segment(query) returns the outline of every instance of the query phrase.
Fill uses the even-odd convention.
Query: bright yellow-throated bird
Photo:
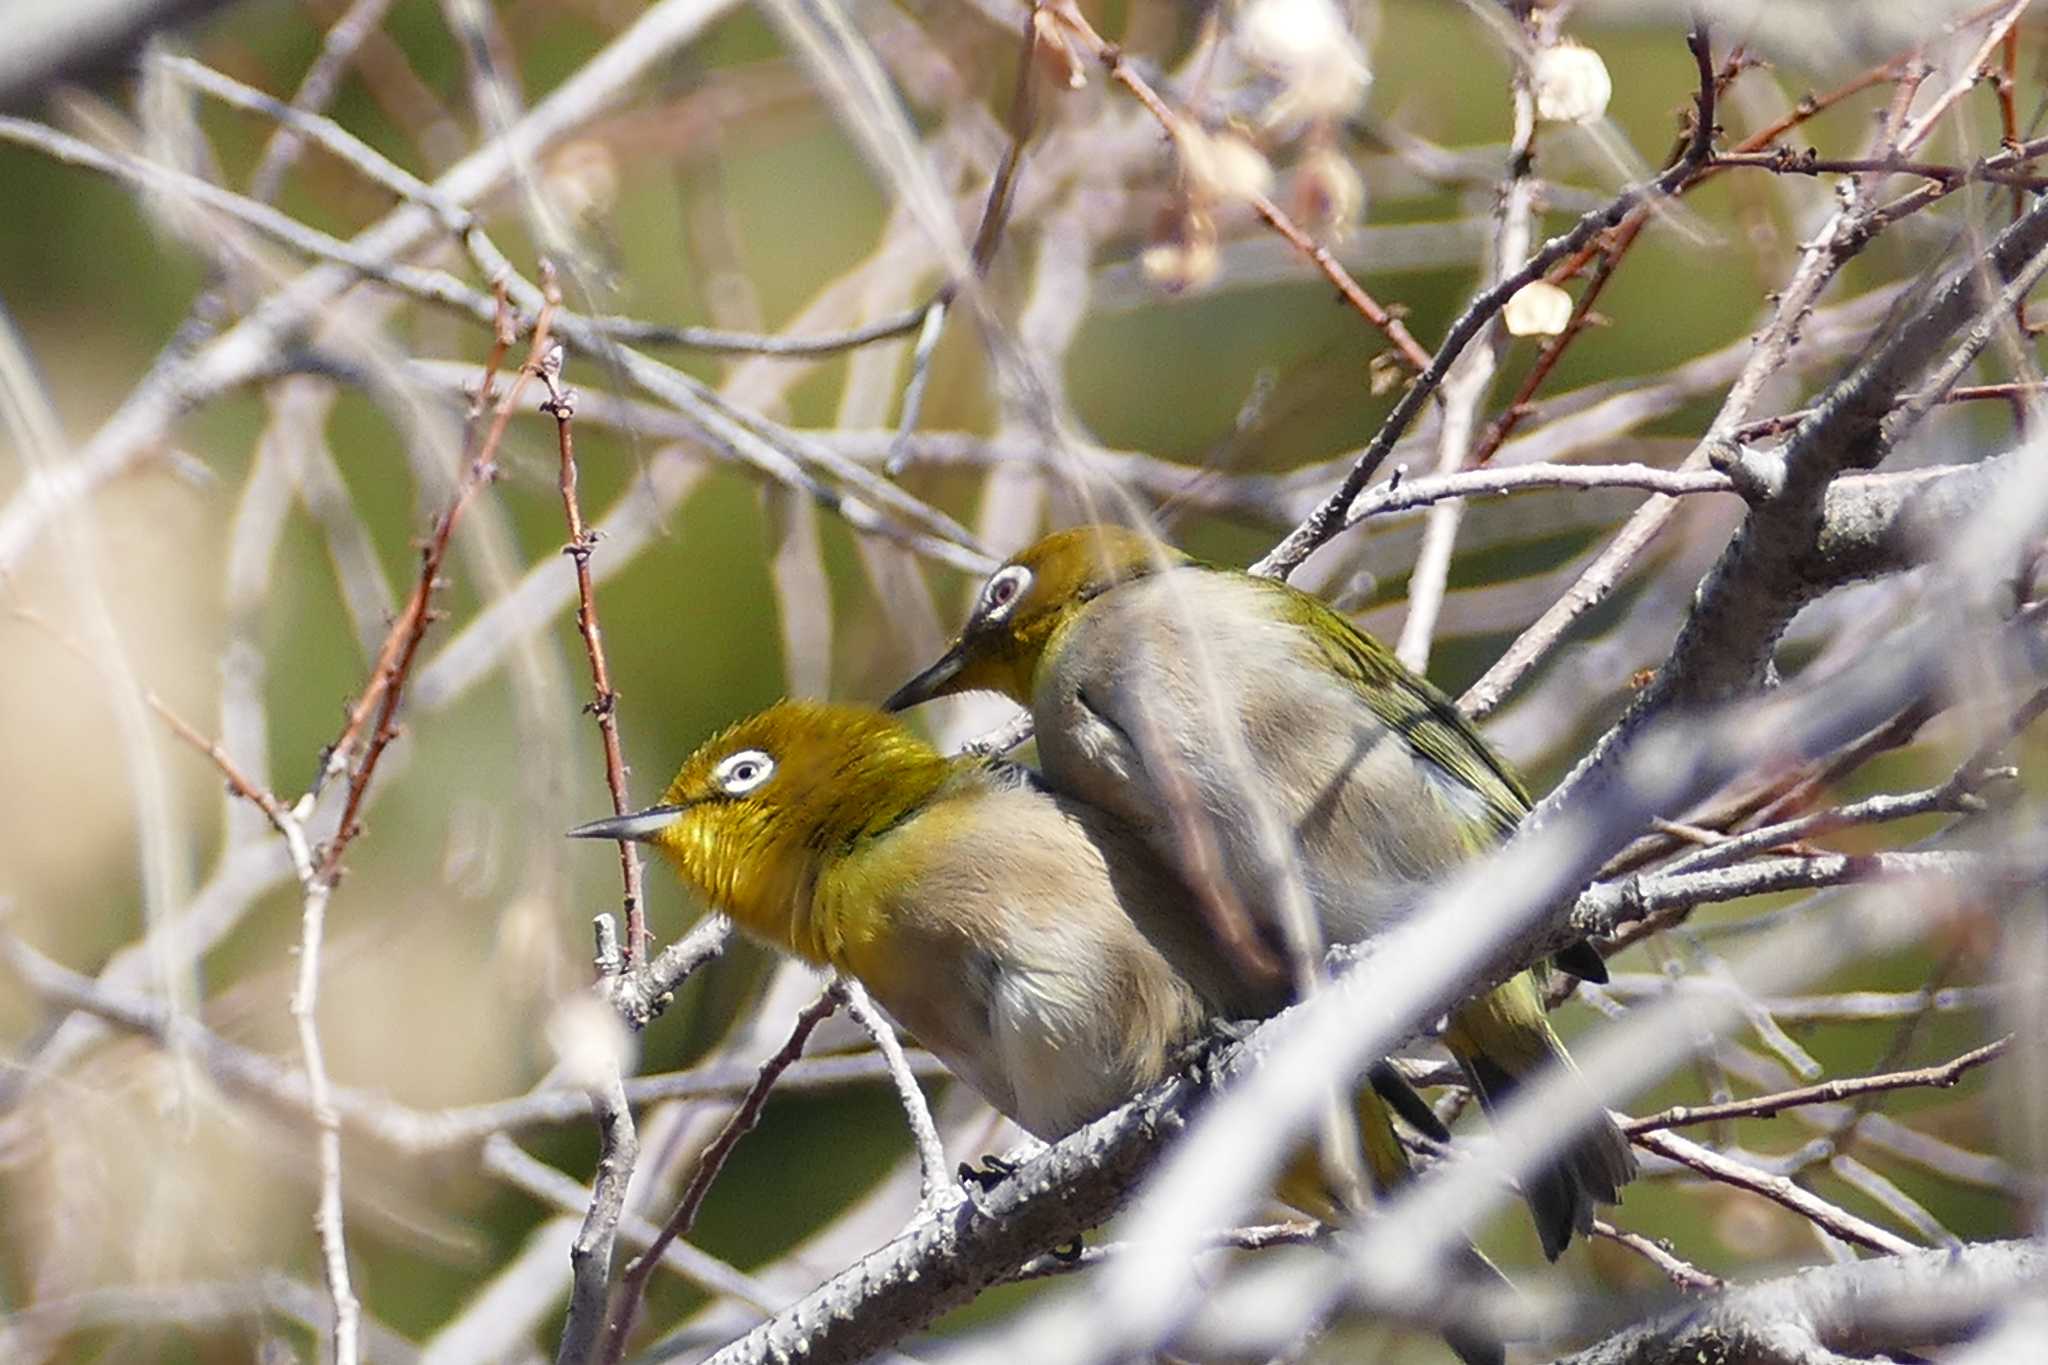
[[[1176,907],[1187,893],[1119,821],[1081,802],[1051,795],[1022,767],[996,760],[942,755],[892,716],[850,705],[787,700],[745,719],[707,741],[686,761],[657,806],[582,826],[574,836],[636,839],[653,845],[690,887],[756,937],[808,961],[835,967],[859,979],[895,1019],[997,1108],[1039,1137],[1055,1140],[1161,1079],[1211,1018],[1257,1016],[1268,1005],[1234,983]]]
[[[852,705],[787,700],[735,724],[702,745],[684,764],[656,806],[577,827],[572,836],[648,842],[694,891],[771,946],[854,975],[902,1026],[993,1105],[1038,1137],[1054,1141],[1167,1077],[1214,1021],[1264,1016],[1285,1003],[1285,992],[1249,983],[1215,947],[1186,903],[1192,894],[1116,816],[1048,789],[1030,770],[998,759],[942,755],[893,716]],[[1358,1096],[1359,1137],[1375,1185],[1383,1190],[1405,1178],[1409,1165],[1380,1098],[1368,1089]],[[1310,1158],[1293,1165],[1278,1194],[1317,1217],[1337,1211]],[[1469,1365],[1499,1362],[1498,1344],[1461,1333],[1446,1336]],[[1466,1276],[1494,1273],[1472,1253],[1461,1267]]]
[[[1031,708],[1047,781],[1126,820],[1192,884],[1231,901],[1212,926],[1248,918],[1267,953],[1277,954],[1296,908],[1333,944],[1364,940],[1407,913],[1437,877],[1501,839],[1530,807],[1523,784],[1443,694],[1321,601],[1281,582],[1206,565],[1132,530],[1094,525],[1048,535],[990,576],[953,647],[884,704],[892,710],[967,690],[999,691]],[[1456,1010],[1444,1039],[1489,1108],[1549,1061],[1571,1065],[1527,973]],[[1594,1203],[1612,1203],[1635,1168],[1624,1136],[1604,1119],[1525,1185],[1544,1253],[1554,1259],[1591,1220]],[[1559,961],[1575,973],[1605,980],[1598,956],[1585,944]]]

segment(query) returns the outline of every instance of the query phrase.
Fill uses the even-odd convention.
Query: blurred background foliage
[[[553,766],[502,669],[448,705],[417,711],[334,904],[324,1010],[336,1078],[427,1107],[513,1095],[547,1070],[547,1010],[586,977],[588,918],[618,900],[610,850],[549,842],[605,807],[595,732],[567,714],[568,764]],[[570,285],[577,306],[684,324],[731,319],[774,330],[872,249],[889,209],[872,175],[756,13],[726,17],[631,106],[587,134],[601,184]],[[1125,231],[1097,253],[1097,295],[1063,366],[1074,413],[1103,445],[1272,474],[1338,456],[1368,439],[1394,399],[1367,382],[1384,342],[1305,268],[1170,297],[1135,268],[1145,235]],[[0,1306],[27,1300],[56,1263],[79,1285],[155,1275],[171,1280],[279,1265],[315,1281],[308,1147],[295,1128],[184,1108],[140,1042],[96,1051],[81,1073],[93,1141],[0,1171]],[[636,798],[652,800],[673,764],[709,732],[789,688],[770,566],[773,518],[756,479],[714,462],[657,538],[599,592]],[[0,617],[0,885],[16,929],[60,961],[90,971],[141,930],[133,813],[99,681],[44,625]],[[105,419],[169,339],[209,272],[120,188],[16,146],[0,146],[0,292],[27,334],[74,440]],[[1346,146],[1367,169],[1365,223],[1431,228],[1420,263],[1353,258],[1363,282],[1429,345],[1471,294],[1491,187],[1423,184],[1378,150],[1374,129],[1394,128],[1498,162],[1509,130],[1506,57],[1470,12],[1439,0],[1383,0],[1357,8],[1375,82]],[[99,497],[106,577],[143,681],[195,721],[216,714],[227,536],[264,419],[261,397],[244,393],[192,414],[169,451]],[[1544,392],[1651,375],[1745,336],[1821,188],[1725,176],[1704,187],[1635,251]],[[367,1309],[401,1333],[423,1336],[449,1317],[548,1214],[461,1160],[402,1163],[350,1145],[351,1238]],[[694,1240],[743,1267],[774,1259],[909,1152],[892,1096],[872,1088],[777,1099],[717,1186]],[[322,534],[302,507],[290,515],[260,609],[272,781],[280,792],[303,790],[365,671]],[[1667,28],[1574,26],[1614,75],[1608,152],[1579,134],[1545,135],[1539,172],[1596,199],[1664,156],[1692,79],[1684,44]],[[1618,1216],[1715,1273],[1821,1254],[1807,1229],[1775,1208],[1727,1190],[1642,1181]],[[345,389],[333,408],[330,444],[387,577],[403,591],[442,489],[422,489],[385,412]],[[287,1054],[297,896],[283,885],[203,962],[208,1021],[235,1038]],[[1620,522],[1633,500],[1583,496],[1486,513],[1453,570],[1453,589],[1511,582],[1565,563]],[[869,583],[845,526],[824,518],[820,553],[832,594],[832,686],[843,697],[877,699],[915,663],[916,645]],[[234,4],[183,39],[202,60],[263,89],[287,94],[318,49],[331,4]],[[528,93],[553,87],[636,13],[623,0],[525,1],[498,9]],[[694,979],[641,1045],[644,1072],[686,1066],[752,1008],[767,957],[744,947]],[[516,571],[556,556],[563,537],[551,424],[516,422],[495,492]],[[410,68],[428,133],[474,135],[460,54],[433,0],[401,0],[382,31]],[[1948,1056],[1985,1036],[1976,1015],[1930,1017],[1896,1057],[1885,1023],[1793,1028],[1830,1075]],[[905,4],[998,118],[1013,80],[1015,37],[951,0]],[[296,218],[345,235],[383,210],[384,196],[314,149],[290,178],[280,205]],[[1371,576],[1355,602],[1381,630],[1398,624],[1414,522],[1348,539],[1327,584]],[[988,431],[993,418],[978,339],[956,323],[939,352],[923,426]],[[1869,1159],[1965,1238],[2013,1232],[2014,1202],[1873,1155]],[[225,808],[213,770],[183,749],[167,751],[185,820],[180,854],[194,883],[221,846]],[[74,1359],[232,1360],[251,1348],[242,1328],[73,1339]],[[358,76],[334,102],[333,118],[422,175],[447,162]],[[589,424],[577,435],[586,510],[607,508],[648,472],[651,445]],[[1956,1090],[1895,1095],[1883,1108],[1974,1150],[1995,1147],[1978,1075]],[[1834,988],[1901,989],[1969,980],[1982,944],[1960,941],[1858,968]],[[1737,131],[1852,73],[1777,56],[1723,112]],[[1453,606],[1432,671],[1453,694],[1485,668],[1525,620],[1465,622]],[[1090,9],[1105,34],[1140,33],[1167,65],[1194,39],[1196,13],[1160,0]],[[205,104],[197,115],[225,184],[245,183],[270,126]],[[1567,730],[1511,745],[1542,786],[1630,686],[1626,668]],[[489,338],[436,315],[404,314],[391,339],[411,353],[479,362]],[[1191,515],[1174,532],[1200,554],[1245,563],[1275,539],[1274,527]],[[819,363],[772,415],[798,427],[833,427],[848,361]],[[1658,1287],[1647,1264],[1597,1241],[1569,1257],[1560,1273],[1622,1291]],[[1838,298],[1920,269],[1925,236],[1902,233],[1850,266]],[[1852,148],[1887,95],[1882,87],[1836,106],[1797,135],[1821,148]],[[972,524],[985,481],[978,473],[913,468],[905,485]],[[1668,463],[1713,410],[1712,393],[1631,436],[1640,458]],[[456,556],[429,654],[488,597],[473,557]],[[1895,789],[1942,772],[1940,735],[1861,774],[1857,790]],[[62,585],[40,554],[5,586],[18,604],[61,616]],[[541,664],[578,701],[588,692],[579,642],[564,616]],[[582,1178],[595,1152],[591,1133],[570,1127],[537,1136],[530,1150]],[[1784,1118],[1719,1135],[1756,1152],[1788,1152],[1813,1133]],[[43,1016],[27,993],[0,985],[0,1045],[29,1040]],[[59,116],[104,127],[132,93],[116,82],[68,99]],[[1507,1208],[1485,1242],[1510,1265],[1537,1263],[1526,1220]],[[1021,298],[1029,235],[1007,242],[991,278],[999,300]],[[76,1203],[42,1162],[95,1163],[102,1205]],[[655,876],[652,922],[667,940],[699,912]],[[489,213],[497,240],[517,262],[535,252],[508,197]],[[929,569],[941,620],[956,620],[974,586],[959,572]],[[1634,950],[1618,968],[1656,972],[1717,941]],[[1988,439],[2007,429],[2002,409],[1947,423],[1949,439]],[[1960,117],[1959,147],[1996,144],[1989,100]],[[1639,1100],[1639,1112],[1703,1095],[1704,1069]],[[1696,917],[1707,936],[1773,907],[1752,901]],[[1497,395],[1509,392],[1537,355],[1529,339],[1511,345]],[[678,352],[673,362],[714,383],[734,362]],[[1824,1193],[1882,1221],[1868,1199],[1821,1173]],[[1435,1341],[1373,1336],[1369,1344],[1434,1359]],[[575,363],[574,383],[621,389],[594,359]],[[662,1281],[653,1316],[677,1313],[691,1292]],[[1630,610],[1626,593],[1588,625],[1594,634]],[[1249,432],[1232,434],[1253,391],[1266,395]],[[966,1316],[1000,1311],[1028,1288],[992,1295]],[[929,127],[936,101],[911,89],[910,107]],[[716,88],[741,112],[723,117],[703,97]],[[1539,237],[1573,216],[1552,206]]]

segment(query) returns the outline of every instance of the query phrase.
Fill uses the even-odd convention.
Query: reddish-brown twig
[[[1707,29],[1701,24],[1689,32],[1686,40],[1698,74],[1694,122],[1685,150],[1677,161],[1646,184],[1629,187],[1607,205],[1582,216],[1571,229],[1545,243],[1524,264],[1475,297],[1448,329],[1436,355],[1394,406],[1367,447],[1358,455],[1340,485],[1251,569],[1254,574],[1286,578],[1315,550],[1345,526],[1352,506],[1463,351],[1521,288],[1546,275],[1552,265],[1596,240],[1642,206],[1665,197],[1710,160],[1718,86]]]
[[[328,780],[348,771],[354,747],[384,694],[411,609],[410,602],[384,637],[364,689],[350,706],[341,732],[327,749],[310,788],[307,796],[317,798]],[[468,416],[471,428],[484,413],[508,349],[516,340],[516,327],[508,299],[506,283],[501,280],[496,283],[497,316],[493,344],[486,361],[482,380],[472,395]]]
[[[1738,142],[1730,151],[1740,153],[1756,152],[1775,143],[1782,135],[1852,96],[1886,81],[1899,79],[1908,64],[1908,58],[1902,55],[1870,69],[1843,85],[1820,95],[1806,95],[1784,116]],[[1647,222],[1654,207],[1645,204],[1617,227],[1606,243],[1595,241],[1554,268],[1547,279],[1559,285],[1579,274],[1598,255],[1623,255]],[[1674,192],[1684,194],[1711,176],[1712,168],[1707,165]]]
[[[166,723],[177,736],[212,761],[234,793],[255,804],[281,833],[297,823],[274,793],[248,776],[217,741],[210,739],[182,718],[154,691],[145,693],[145,701]]]
[[[1910,1088],[1955,1086],[1965,1073],[2004,1054],[2012,1044],[2011,1034],[1961,1055],[1947,1062],[1926,1067],[1836,1080],[1748,1099],[1698,1106],[1676,1106],[1622,1123],[1623,1131],[1632,1134],[1732,1119],[1772,1117],[1788,1109],[1815,1104],[1835,1103],[1852,1097]]]
[[[654,1242],[624,1270],[609,1316],[601,1359],[604,1365],[616,1365],[622,1358],[647,1282],[669,1244],[689,1233],[712,1184],[741,1138],[755,1127],[776,1080],[799,1058],[810,1035],[844,1001],[843,989],[836,981],[799,1015],[782,1047],[762,1063],[754,1084],[698,1160],[679,1203]]]
[[[544,305],[536,321],[527,360],[497,404],[490,427],[463,472],[454,497],[438,519],[422,552],[421,569],[412,593],[380,648],[377,665],[334,750],[343,755],[358,733],[363,733],[362,718],[374,711],[362,757],[353,767],[340,821],[322,856],[317,873],[329,885],[338,879],[343,856],[358,831],[357,817],[380,757],[398,733],[393,723],[406,681],[432,618],[431,601],[454,531],[469,503],[496,476],[496,456],[520,393],[537,371],[548,344],[552,307]],[[507,343],[506,320],[510,315],[501,288],[499,329],[480,394],[487,396]]]
[[[617,716],[617,693],[611,684],[596,607],[590,561],[598,539],[584,524],[577,492],[578,478],[573,438],[574,392],[561,383],[564,351],[558,342],[541,358],[537,373],[550,394],[541,409],[556,419],[559,457],[559,485],[569,537],[563,551],[574,565],[578,596],[577,623],[590,666],[594,695],[586,710],[595,717],[602,741],[607,783],[615,814],[624,815],[630,810]],[[650,943],[646,926],[641,865],[629,840],[619,842],[627,936],[621,960],[626,967],[645,960]],[[540,275],[548,306],[559,306],[560,294],[552,264],[542,261]]]
[[[1393,311],[1378,303],[1329,251],[1305,232],[1264,193],[1251,193],[1246,199],[1259,217],[1311,261],[1348,304],[1391,341],[1408,369],[1417,375],[1428,368],[1431,357]],[[1172,108],[1130,61],[1121,47],[1103,38],[1071,2],[1052,5],[1046,11],[1101,62],[1113,80],[1125,88],[1158,120],[1170,137],[1181,137],[1185,118]]]
[[[1271,227],[1314,263],[1348,304],[1388,337],[1409,369],[1417,374],[1428,368],[1430,357],[1393,311],[1380,304],[1363,288],[1326,247],[1318,243],[1288,217],[1285,212],[1265,194],[1254,194],[1250,200],[1253,210]]]
[[[1958,386],[1941,395],[1937,401],[1944,405],[1986,400],[2019,401],[2048,391],[2048,381],[2009,381],[1993,384]],[[1749,441],[1790,431],[1813,415],[1814,409],[1804,408],[1749,423],[1736,429],[1731,438],[1738,441]]]
[[[2048,184],[2048,177],[2008,167],[1983,163],[1970,167],[1892,157],[1843,158],[1821,157],[1809,149],[1803,153],[1781,146],[1757,152],[1730,152],[1716,155],[1713,165],[1718,168],[1759,168],[1783,174],[1892,174],[1914,176],[1952,187],[1978,180],[2013,186],[2017,189],[2038,189]],[[2029,144],[2014,143],[2011,150],[2024,154]]]
[[[1562,331],[1548,340],[1519,384],[1516,392],[1476,445],[1470,463],[1478,466],[1489,462],[1529,414],[1534,398],[1569,348],[1595,321],[1594,306],[1651,219],[1653,205],[1641,206],[1602,240],[1597,240],[1550,272],[1549,281],[1559,284],[1577,275],[1597,255],[1599,262],[1594,275],[1575,302],[1573,312]],[[1906,60],[1900,56],[1823,95],[1803,97],[1787,115],[1739,142],[1734,150],[1738,154],[1769,146],[1786,132],[1849,97],[1897,75]],[[1673,192],[1681,197],[1711,176],[1720,157],[1700,168]],[[1743,68],[1739,53],[1728,60],[1718,84],[1723,89]],[[1667,161],[1668,166],[1683,156],[1695,132],[1682,132]],[[1696,105],[1689,117],[1698,118]]]

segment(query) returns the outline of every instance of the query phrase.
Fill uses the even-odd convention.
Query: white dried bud
[[[632,1060],[632,1039],[615,1010],[591,993],[578,991],[560,1001],[547,1019],[544,1034],[557,1059],[559,1078],[564,1086],[595,1091],[628,1070]]]
[[[1216,202],[1253,199],[1267,194],[1272,184],[1273,169],[1263,154],[1242,136],[1230,131],[1213,134],[1183,123],[1176,137],[1183,173],[1191,194],[1201,201]]]
[[[1220,254],[1214,241],[1158,243],[1145,249],[1140,258],[1140,265],[1148,279],[1167,293],[1174,294],[1200,290],[1212,282],[1220,270]]]
[[[1574,301],[1567,291],[1542,279],[1537,279],[1519,289],[1504,306],[1502,316],[1508,333],[1518,337],[1559,335],[1568,326],[1574,309]]]
[[[1332,0],[1249,0],[1240,11],[1233,31],[1236,44],[1248,63],[1276,80],[1282,89],[1265,113],[1268,126],[1348,116],[1358,107],[1371,76],[1361,48]]]
[[[1612,81],[1604,62],[1594,50],[1574,42],[1566,41],[1537,50],[1531,64],[1530,78],[1539,119],[1553,122],[1579,124],[1594,122],[1603,117],[1612,93]]]

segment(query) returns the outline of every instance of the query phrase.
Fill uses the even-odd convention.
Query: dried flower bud
[[[1584,124],[1603,118],[1612,92],[1612,81],[1602,58],[1592,49],[1570,41],[1539,49],[1532,60],[1530,76],[1539,119],[1554,122]]]
[[[1519,289],[1504,306],[1502,316],[1508,333],[1518,337],[1559,335],[1568,326],[1574,309],[1574,300],[1567,291],[1542,279],[1537,279]]]
[[[1086,83],[1086,65],[1054,11],[1047,8],[1034,9],[1031,20],[1034,36],[1033,57],[1051,80],[1070,89],[1082,89]]]
[[[1347,116],[1358,107],[1371,76],[1362,51],[1345,20],[1331,0],[1248,0],[1238,16],[1233,32],[1237,46],[1249,64],[1275,79],[1282,88],[1265,113],[1268,126]]]
[[[1332,239],[1342,239],[1360,218],[1364,201],[1364,184],[1356,169],[1336,148],[1325,145],[1312,149],[1296,166],[1289,196],[1290,214],[1299,222]]]
[[[1204,288],[1214,280],[1221,266],[1214,222],[1207,213],[1182,203],[1164,212],[1155,227],[1154,243],[1141,254],[1140,265],[1147,277],[1164,291],[1175,294]]]
[[[1271,188],[1273,171],[1265,156],[1240,135],[1229,131],[1211,134],[1189,124],[1181,124],[1176,137],[1182,169],[1191,196],[1206,202],[1246,201],[1266,194]]]

